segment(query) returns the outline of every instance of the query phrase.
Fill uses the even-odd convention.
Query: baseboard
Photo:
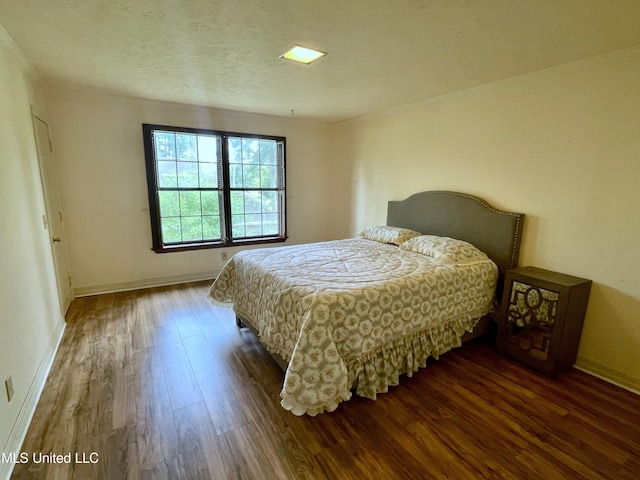
[[[66,326],[65,321],[61,316],[55,329],[51,336],[49,343],[40,363],[38,369],[29,389],[10,434],[5,447],[2,451],[6,454],[19,453],[25,438],[52,365]],[[0,462],[0,479],[10,480],[9,479],[16,464],[9,462]]]
[[[574,367],[575,368],[589,374],[599,378],[605,381],[630,391],[636,394],[640,394],[640,380],[634,378],[623,374],[607,367],[582,357],[578,357]]]
[[[74,288],[74,296],[78,297],[117,292],[170,285],[197,281],[210,280],[216,277],[219,272],[213,272],[209,271],[192,274],[178,275],[162,277],[156,277],[131,281]]]

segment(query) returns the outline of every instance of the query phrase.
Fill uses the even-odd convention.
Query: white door
[[[63,219],[64,220],[59,198],[58,186],[56,178],[54,161],[47,123],[34,114],[33,119],[36,142],[46,207],[46,216],[43,220],[48,233],[52,249],[62,316],[65,316],[73,297],[67,250],[65,240]]]

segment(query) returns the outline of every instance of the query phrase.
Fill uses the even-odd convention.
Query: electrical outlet
[[[226,252],[221,252],[221,260],[223,261],[227,261],[228,259],[228,253]]]
[[[5,379],[5,384],[8,402],[10,402],[14,394],[14,390],[12,378],[11,376],[10,376]]]

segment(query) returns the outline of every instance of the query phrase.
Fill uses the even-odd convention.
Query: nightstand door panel
[[[506,340],[510,347],[519,350],[545,363],[549,360],[557,317],[560,296],[558,292],[525,283],[513,279],[510,286],[510,293],[507,310],[506,325]]]

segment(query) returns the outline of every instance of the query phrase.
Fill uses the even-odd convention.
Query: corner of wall
[[[29,77],[29,79],[37,83],[42,83],[42,78],[29,60],[24,55],[3,27],[0,24],[0,51],[5,52],[15,65]]]

